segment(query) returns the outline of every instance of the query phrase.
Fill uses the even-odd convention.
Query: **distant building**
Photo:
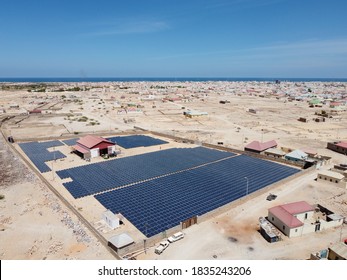
[[[247,151],[257,153],[259,153],[263,152],[268,149],[272,148],[276,148],[277,146],[277,142],[274,140],[273,140],[266,142],[262,143],[258,141],[254,141],[245,146],[244,150]]]
[[[281,150],[276,148],[270,148],[266,150],[265,149],[264,154],[267,156],[277,158],[283,158],[285,154],[286,153]]]
[[[288,237],[296,237],[305,234],[323,230],[334,227],[341,226],[344,220],[342,216],[336,214],[322,206],[318,204],[319,205],[312,206],[304,201],[299,201],[301,202],[296,202],[277,206],[273,207],[268,210],[268,220],[273,224]]]
[[[87,136],[80,138],[73,147],[75,153],[79,155],[84,159],[88,159],[100,156],[101,155],[106,155],[104,154],[110,155],[115,153],[115,143],[112,142],[104,138],[96,136],[88,135]]]
[[[184,114],[182,115],[186,115],[185,116],[190,118],[203,116],[207,116],[208,114],[207,112],[193,111],[186,111],[182,113]]]
[[[346,188],[346,185],[345,176],[337,172],[332,171],[328,170],[322,170],[324,171],[320,171],[317,176],[317,181],[320,181],[329,182],[338,186],[340,186],[344,188]]]
[[[285,155],[285,159],[296,162],[305,162],[308,158],[308,154],[300,150],[295,150]]]
[[[305,148],[301,148],[300,150],[307,154],[310,157],[316,157],[318,153],[316,152],[318,151],[310,147],[303,147]]]
[[[347,153],[347,142],[343,142],[341,141],[339,142],[328,142],[327,144],[327,148],[331,150],[339,153],[344,154],[346,155]]]

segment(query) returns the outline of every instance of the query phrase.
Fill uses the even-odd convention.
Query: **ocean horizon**
[[[90,78],[84,77],[15,77],[1,78],[0,76],[0,83],[49,83],[72,82],[147,82],[145,81],[152,82],[207,82],[211,81],[216,82],[220,81],[241,82],[275,82],[276,80],[286,82],[347,82],[347,78],[270,78],[272,77],[267,78],[245,77],[237,78],[229,77],[88,77]]]

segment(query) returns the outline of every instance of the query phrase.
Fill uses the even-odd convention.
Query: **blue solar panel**
[[[54,151],[50,152],[46,149],[53,147],[60,146],[63,144],[59,141],[48,141],[46,142],[34,142],[20,143],[19,145],[21,148],[39,170],[42,173],[47,172],[52,170],[45,164],[45,162],[66,157],[66,156],[59,151]]]
[[[72,180],[77,182],[82,185],[84,189],[88,192],[86,195],[93,194],[111,189],[117,187],[135,183],[144,180],[183,170],[232,156],[236,154],[206,148],[200,147],[196,148],[179,148],[170,149],[129,157],[111,160],[99,163],[92,164],[85,166],[62,170],[57,172],[58,176],[62,179],[71,177]],[[70,193],[76,198],[79,198],[81,193],[74,192],[74,189],[69,189]]]
[[[73,138],[75,139],[71,139],[60,141],[63,143],[69,146],[77,145],[76,144],[76,142],[80,139],[78,138]]]
[[[139,147],[145,147],[157,145],[160,145],[168,143],[168,142],[148,136],[142,135],[133,135],[129,136],[122,136],[107,138],[109,140],[126,149],[134,148]]]
[[[300,171],[296,169],[268,161],[241,155],[182,172],[115,190],[95,196],[102,205],[114,213],[121,213],[143,233],[150,237],[176,225],[185,220],[194,216],[203,214],[229,203],[246,195],[247,187],[246,176],[248,180],[248,193],[254,192]]]

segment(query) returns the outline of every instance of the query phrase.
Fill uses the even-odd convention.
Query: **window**
[[[334,181],[337,183],[338,183],[338,180]]]
[[[274,221],[274,217],[272,217],[272,221]]]
[[[305,213],[305,219],[309,218],[308,217],[308,213]]]
[[[330,179],[330,182],[332,182],[332,179]]]
[[[299,231],[297,230],[299,229],[295,229],[295,232]]]
[[[283,224],[283,230],[285,230],[285,226]]]

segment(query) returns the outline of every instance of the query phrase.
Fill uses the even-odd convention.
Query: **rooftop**
[[[343,148],[347,148],[347,142],[340,142],[335,145]]]
[[[301,202],[296,202],[277,206],[270,208],[269,211],[271,213],[279,219],[286,225],[290,228],[294,228],[302,226],[303,224],[300,220],[295,217],[294,215],[311,211],[314,211],[314,208],[306,202],[304,201],[299,201]]]
[[[321,175],[333,178],[340,180],[344,179],[344,175],[340,174],[340,173],[328,170],[323,170],[318,173],[320,175]]]
[[[330,250],[333,251],[340,256],[346,259],[347,259],[347,245],[342,242],[338,242],[340,243],[337,243],[329,247]]]
[[[303,160],[301,159],[305,159],[309,156],[306,153],[300,150],[295,150],[292,152],[287,154],[286,156],[293,158],[299,159]]]
[[[273,148],[277,146],[277,142],[274,140],[273,140],[266,142],[262,143],[258,141],[254,141],[245,146],[245,149],[249,149],[257,151],[261,151],[259,152],[266,150],[270,148]]]
[[[92,148],[102,142],[106,142],[107,143],[115,145],[114,144],[114,143],[104,138],[96,136],[91,135],[87,135],[87,136],[80,138],[77,142],[77,144],[80,144],[88,148]]]

